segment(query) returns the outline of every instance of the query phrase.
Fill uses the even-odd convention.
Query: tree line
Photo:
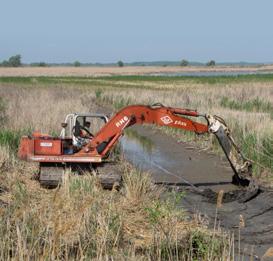
[[[5,60],[2,62],[0,64],[1,67],[18,67],[22,66],[21,57],[20,53],[16,55],[12,56],[7,60]],[[36,63],[31,63],[30,66],[45,67],[49,65],[44,62],[40,62]],[[185,67],[190,65],[190,63],[188,60],[184,59],[182,59],[180,63],[180,66]],[[217,63],[213,60],[211,60],[206,63],[206,66],[215,66],[216,64]],[[72,65],[75,67],[79,67],[83,65],[81,62],[77,61],[75,61]],[[122,67],[126,65],[125,64],[123,61],[119,60],[116,64],[118,67]],[[167,66],[166,64],[165,66]]]

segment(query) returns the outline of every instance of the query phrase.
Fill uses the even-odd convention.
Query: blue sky
[[[18,53],[22,55],[23,62],[72,62],[76,60],[83,62],[115,62],[120,59],[126,62],[139,61],[178,60],[185,59],[204,62],[211,59],[221,62],[246,61],[257,62],[273,62],[273,0],[255,0],[161,0],[73,0],[0,0],[0,60],[6,59],[10,56]]]

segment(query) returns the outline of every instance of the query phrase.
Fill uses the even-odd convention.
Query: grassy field
[[[65,114],[72,111],[93,111],[98,109],[94,102],[107,105],[111,104],[115,111],[124,106],[137,103],[148,104],[160,102],[167,106],[180,107],[196,109],[200,112],[218,115],[225,119],[246,156],[255,162],[255,174],[266,176],[273,171],[272,147],[273,143],[273,74],[267,75],[250,75],[233,77],[229,76],[209,77],[164,77],[142,76],[119,76],[90,78],[82,77],[0,77],[0,92],[0,107],[7,103],[7,114],[10,119],[9,126],[17,130],[38,128],[43,131],[59,130],[57,125],[61,122]],[[177,135],[180,139],[193,141],[197,139],[193,134],[168,129],[164,131]],[[218,150],[214,139],[202,139],[198,142],[203,146]],[[33,109],[28,109],[31,101]],[[47,115],[43,119],[42,115]]]
[[[253,75],[235,77],[169,77],[119,76],[90,78],[80,77],[0,77],[0,84],[0,213],[1,217],[0,226],[1,236],[0,259],[7,260],[12,258],[25,260],[36,259],[44,260],[55,259],[63,260],[76,259],[108,259],[112,257],[117,260],[170,260],[174,259],[219,260],[220,255],[224,261],[233,254],[234,246],[230,237],[217,229],[213,231],[206,229],[206,221],[197,217],[193,220],[189,220],[184,212],[176,206],[181,195],[170,194],[162,199],[162,193],[153,187],[147,175],[141,175],[134,169],[124,165],[125,185],[122,191],[103,191],[97,183],[96,178],[87,176],[79,178],[69,175],[65,185],[55,190],[43,190],[32,177],[37,173],[37,166],[21,163],[15,156],[20,136],[36,130],[59,135],[60,125],[67,113],[75,112],[98,111],[100,105],[111,105],[115,111],[124,106],[135,103],[150,104],[160,102],[167,106],[189,108],[205,113],[216,114],[224,118],[230,127],[246,155],[255,162],[255,175],[271,179],[273,170],[273,75]],[[203,147],[218,152],[215,141],[207,136],[196,138],[194,134],[166,129],[161,129],[169,134]]]

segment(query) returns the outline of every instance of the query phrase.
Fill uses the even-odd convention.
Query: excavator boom
[[[152,106],[138,105],[128,106],[124,108],[117,113],[110,120],[95,136],[90,142],[85,149],[85,151],[94,150],[100,146],[104,141],[108,145],[99,153],[103,156],[106,155],[113,146],[117,142],[119,138],[123,133],[124,129],[136,124],[153,124],[161,126],[164,126],[181,129],[194,132],[199,134],[208,133],[208,125],[206,124],[196,122],[188,118],[184,117],[185,116],[199,117],[200,115],[195,111],[191,110],[167,107],[160,104],[156,104]]]
[[[136,124],[152,124],[185,130],[193,132],[197,134],[213,133],[216,137],[228,160],[234,172],[237,182],[241,183],[243,181],[249,183],[248,178],[252,178],[252,165],[250,161],[244,157],[236,145],[225,122],[219,117],[199,113],[194,110],[166,107],[161,104],[155,104],[151,106],[139,105],[127,106],[121,110],[113,117],[110,120],[82,150],[86,152],[97,150],[103,158],[109,151],[114,146],[123,133],[124,129]],[[201,118],[205,119],[205,123],[201,123],[194,120],[191,118]],[[100,145],[105,144],[105,147]]]

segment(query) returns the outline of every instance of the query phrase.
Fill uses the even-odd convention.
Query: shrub
[[[208,61],[206,65],[209,66],[215,66],[216,64],[217,63],[213,60],[209,60],[211,61]]]
[[[189,64],[189,62],[187,60],[183,59],[180,64],[180,66],[188,66]]]
[[[82,64],[78,61],[75,61],[74,63],[74,67],[80,67],[81,65]]]
[[[48,65],[44,62],[39,62],[38,65],[38,67],[46,67]]]
[[[119,67],[123,67],[124,65],[124,64],[121,60],[117,62],[117,64]]]
[[[10,66],[9,65],[9,62],[6,60],[4,60],[1,65],[1,66],[6,67]]]
[[[14,67],[18,67],[22,65],[21,62],[21,55],[14,55],[16,56],[11,56],[8,61],[9,65],[9,66]]]
[[[17,54],[19,55],[11,56],[8,61],[6,60],[3,61],[1,65],[5,67],[18,67],[22,65],[21,62],[21,55]]]
[[[100,99],[102,95],[103,92],[102,89],[99,89],[95,90],[95,95],[97,99]]]

